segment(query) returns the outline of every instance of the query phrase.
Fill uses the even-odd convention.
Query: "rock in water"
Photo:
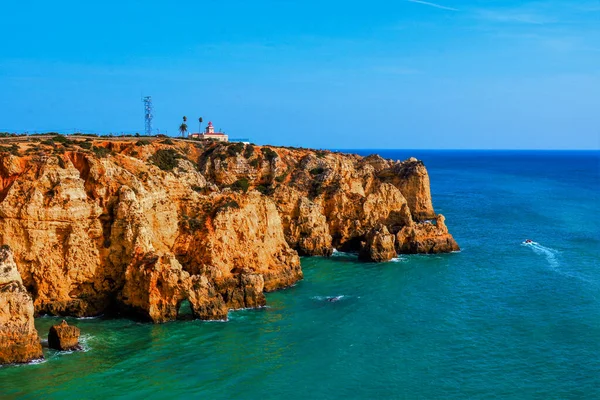
[[[74,326],[69,326],[64,319],[61,324],[55,325],[50,328],[48,336],[48,344],[50,348],[63,351],[76,350],[81,350],[81,346],[79,344],[80,329]]]
[[[383,225],[379,225],[371,230],[366,236],[366,241],[362,242],[361,249],[359,253],[359,259],[365,261],[382,262],[389,261],[397,255],[395,248],[395,236],[388,231],[387,227]]]
[[[398,253],[405,254],[421,253],[425,254],[446,253],[460,250],[459,246],[449,233],[445,223],[445,217],[439,213],[436,217],[435,224],[428,222],[415,224],[411,226],[406,226],[396,234],[396,249]]]
[[[34,325],[34,308],[32,299],[23,284],[11,251],[7,248],[1,248],[0,253],[0,364],[24,363],[43,358],[43,354],[39,337]]]

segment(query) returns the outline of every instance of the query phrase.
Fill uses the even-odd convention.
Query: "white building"
[[[194,133],[190,134],[190,138],[205,140],[211,139],[219,141],[228,142],[228,135],[222,132],[214,132],[214,128],[212,122],[209,122],[204,133]]]

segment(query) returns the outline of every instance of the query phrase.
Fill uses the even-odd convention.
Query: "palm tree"
[[[181,134],[183,138],[184,136],[187,131],[188,127],[186,123],[184,122],[180,125],[179,130]]]
[[[201,117],[200,116],[198,120],[199,122],[199,133],[202,133],[201,129],[202,121],[203,123],[203,118]]]
[[[180,125],[179,130],[183,138],[188,129],[187,121],[187,117],[185,116],[183,116],[183,123]]]

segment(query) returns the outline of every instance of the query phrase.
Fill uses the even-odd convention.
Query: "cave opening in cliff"
[[[186,298],[186,300],[181,301],[178,306],[177,313],[177,319],[180,320],[190,320],[194,317],[190,302]]]

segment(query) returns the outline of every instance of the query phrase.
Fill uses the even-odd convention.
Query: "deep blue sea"
[[[403,256],[393,262],[381,264],[359,263],[356,257],[339,253],[330,258],[303,258],[304,280],[291,289],[268,294],[268,308],[230,312],[230,322],[179,321],[162,325],[143,324],[127,320],[68,320],[81,328],[86,352],[60,353],[45,349],[45,363],[0,368],[0,394],[2,398],[59,399],[101,398],[164,399],[378,399],[600,399],[600,152],[577,152],[389,151],[356,151],[364,155],[376,152],[387,158],[404,159],[415,155],[428,166],[435,209],[446,216],[446,223],[463,250],[458,254]],[[59,319],[45,317],[35,322],[45,340],[49,326]],[[344,296],[336,303],[325,301],[331,296]],[[537,243],[522,245],[527,238]]]

